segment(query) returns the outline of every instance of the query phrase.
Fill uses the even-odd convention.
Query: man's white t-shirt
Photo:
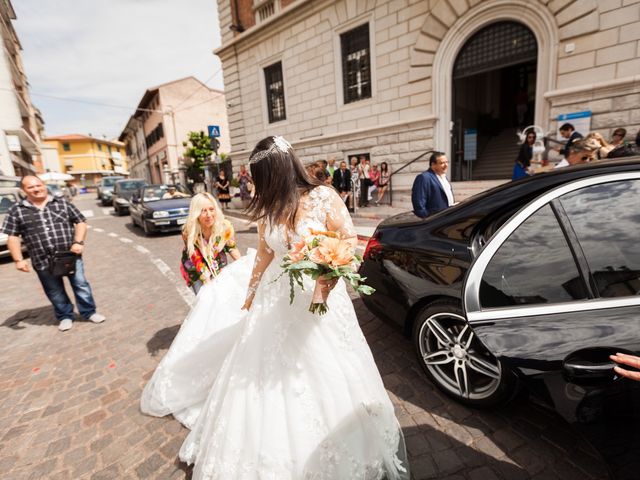
[[[440,175],[436,174],[445,192],[448,201],[448,205],[451,206],[454,204],[454,199],[452,190],[451,186],[446,177],[446,175]]]

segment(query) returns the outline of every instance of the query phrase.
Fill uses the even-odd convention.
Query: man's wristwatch
[[[72,242],[72,246],[73,244],[77,244],[79,245],[84,246],[84,241],[79,241],[75,240]]]

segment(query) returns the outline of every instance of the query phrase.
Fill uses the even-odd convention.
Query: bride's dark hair
[[[258,142],[251,154],[249,161],[251,174],[255,188],[255,194],[248,207],[247,211],[252,221],[256,221],[265,219],[272,225],[284,224],[292,231],[295,227],[295,219],[300,197],[322,183],[310,177],[291,147],[282,137],[269,136]]]

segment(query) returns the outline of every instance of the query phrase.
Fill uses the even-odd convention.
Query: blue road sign
[[[208,128],[208,133],[209,137],[213,138],[222,136],[221,135],[220,132],[220,127],[216,125],[209,125]]]

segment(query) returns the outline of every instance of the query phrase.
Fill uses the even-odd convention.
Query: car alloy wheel
[[[437,303],[425,309],[414,327],[414,340],[421,365],[427,374],[442,391],[463,403],[475,406],[487,406],[499,403],[511,396],[513,381],[511,372],[504,372],[500,362],[488,351],[475,335],[459,308],[449,303]]]

